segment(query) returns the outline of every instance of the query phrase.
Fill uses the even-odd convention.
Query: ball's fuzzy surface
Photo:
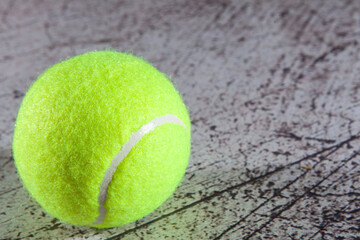
[[[61,220],[77,225],[88,225],[98,228],[116,227],[139,219],[150,213],[163,203],[173,192],[184,175],[190,153],[190,122],[187,110],[180,96],[171,83],[162,73],[143,60],[132,55],[113,51],[96,51],[77,56],[59,63],[46,70],[34,83],[24,98],[19,111],[15,127],[13,150],[16,167],[24,185],[45,210]],[[184,126],[177,124],[162,124],[146,134],[135,145],[117,167],[108,186],[105,205],[107,215],[101,224],[94,224],[99,214],[99,200],[100,188],[106,172],[114,158],[134,133],[151,120],[167,115],[172,114],[182,121]]]

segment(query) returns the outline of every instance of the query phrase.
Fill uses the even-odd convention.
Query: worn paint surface
[[[360,1],[287,1],[283,0],[265,1],[138,1],[15,1],[5,0],[0,3],[0,238],[20,239],[32,237],[42,239],[52,238],[103,239],[351,239],[360,238],[360,102],[359,98],[360,82]],[[171,198],[152,214],[137,222],[120,227],[101,231],[86,227],[75,227],[57,220],[43,211],[22,186],[11,158],[11,146],[14,122],[23,96],[37,75],[56,62],[84,52],[107,48],[131,52],[138,56],[142,56],[171,77],[177,88],[182,94],[191,114],[193,131],[192,158],[182,184]]]

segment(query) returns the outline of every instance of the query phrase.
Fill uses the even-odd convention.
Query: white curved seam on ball
[[[161,117],[155,118],[149,122],[145,124],[136,132],[131,134],[130,138],[123,146],[121,150],[113,159],[110,166],[107,170],[105,174],[104,178],[100,186],[100,193],[98,198],[99,206],[99,214],[96,220],[93,224],[100,224],[104,222],[106,214],[106,208],[104,207],[107,197],[107,191],[108,187],[117,168],[121,161],[125,159],[125,158],[131,150],[136,144],[138,142],[148,133],[156,129],[155,128],[164,124],[173,124],[182,125],[186,129],[185,125],[177,116],[170,114]]]

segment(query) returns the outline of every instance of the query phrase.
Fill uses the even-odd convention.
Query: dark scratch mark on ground
[[[357,41],[352,41],[350,42],[349,42],[338,45],[332,47],[328,50],[316,58],[314,60],[310,65],[310,67],[316,67],[314,66],[320,62],[324,61],[329,55],[334,54],[338,54],[338,53],[343,51],[349,46],[355,44],[357,44]]]
[[[286,189],[290,186],[297,182],[297,181],[305,176],[308,172],[304,172],[293,180],[291,181],[282,188],[277,191],[277,194],[275,194],[269,198],[265,201],[260,204],[259,206],[254,209],[247,215],[241,219],[237,222],[228,227],[227,229],[214,238],[215,239],[219,239],[223,236],[228,232],[233,229],[246,219],[253,214],[262,207],[266,205],[269,202],[276,196],[282,195],[281,194],[281,192]],[[334,153],[339,149],[342,147],[337,147],[330,151],[329,153],[322,157],[320,158],[323,160],[330,156],[330,155]],[[322,161],[315,163],[315,166],[319,164]],[[273,211],[280,207],[282,206],[277,206]]]
[[[242,239],[246,240],[249,239],[259,232],[276,218],[277,218],[284,212],[288,210],[293,206],[294,206],[297,201],[301,199],[307,195],[314,189],[317,187],[335,173],[348,163],[348,162],[354,158],[359,155],[359,152],[354,152],[350,157],[343,161],[342,162],[339,166],[318,182],[305,192],[290,202],[284,205],[282,209],[278,212],[276,214],[272,214],[269,220],[251,233],[247,235],[247,236]]]

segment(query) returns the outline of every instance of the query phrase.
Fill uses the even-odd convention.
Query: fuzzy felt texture
[[[159,206],[172,194],[184,175],[190,153],[190,122],[187,110],[180,96],[168,79],[148,63],[132,55],[113,51],[99,51],[83,54],[54,65],[44,72],[32,86],[24,98],[20,108],[16,122],[13,145],[13,150],[16,167],[24,185],[45,210],[61,220],[77,225],[88,225],[99,228],[119,226],[140,219],[153,211]],[[116,170],[107,192],[107,199],[105,205],[107,212],[104,223],[97,225],[92,225],[99,213],[99,188],[107,169],[124,144],[129,140],[131,133],[138,131],[143,125],[155,118],[168,114],[176,115],[185,125],[165,124],[144,136],[132,149]]]

